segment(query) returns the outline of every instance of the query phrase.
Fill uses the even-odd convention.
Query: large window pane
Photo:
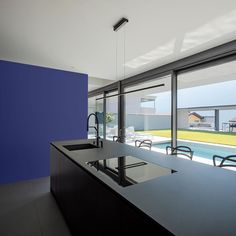
[[[125,89],[125,92],[142,89],[141,91],[133,92],[129,93],[125,95],[125,115],[126,137],[126,143],[134,145],[136,139],[137,140],[151,139],[153,143],[152,150],[160,151],[164,152],[164,149],[159,148],[160,144],[170,142],[171,138],[171,80],[170,76],[169,76],[153,80],[149,82],[144,83]],[[164,86],[153,88],[143,89],[149,87],[154,86],[162,84]]]
[[[97,99],[103,97],[103,94],[99,95],[95,97],[92,97],[88,99],[88,115],[92,113],[94,113],[97,115],[99,122],[99,136],[102,137],[103,137],[103,99]],[[95,129],[91,128],[90,127],[88,134],[88,138],[94,138],[96,134],[96,133]],[[96,126],[95,120],[94,117],[91,117],[89,122],[90,126]]]
[[[106,125],[106,139],[113,140],[114,135],[115,136],[118,136],[118,96],[113,96],[115,97],[110,97],[106,99],[106,121],[105,119]],[[107,93],[107,96],[117,95],[118,91],[113,92]]]
[[[232,154],[236,154],[236,95],[235,91],[236,85],[236,62],[234,61],[219,65],[182,74],[178,75],[177,86],[178,84],[178,130],[177,134],[178,140],[178,145],[185,145],[191,147],[194,152],[193,160],[200,161],[209,164],[213,163],[212,159],[213,155],[219,155],[226,156]]]

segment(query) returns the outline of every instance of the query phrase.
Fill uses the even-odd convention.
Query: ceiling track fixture
[[[141,91],[154,88],[166,86],[165,85],[164,83],[161,84],[155,85],[143,88],[133,90],[121,93],[117,94],[119,93],[113,95],[109,95],[104,97],[96,98],[96,100],[106,99],[109,98],[118,96],[122,96],[127,94]]]
[[[113,26],[113,30],[116,31],[117,31],[123,26],[130,21],[127,20],[129,19],[122,17],[124,18],[122,18]]]

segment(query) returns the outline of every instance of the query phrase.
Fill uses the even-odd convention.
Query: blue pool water
[[[227,156],[230,155],[236,155],[236,149],[218,146],[214,146],[206,144],[188,142],[182,141],[178,141],[178,145],[182,145],[190,147],[194,152],[194,156],[197,156],[205,158],[212,160],[213,155]],[[165,142],[167,143],[155,144],[153,145],[154,147],[159,148],[165,150],[166,148],[166,146],[170,146],[172,144],[169,142]]]

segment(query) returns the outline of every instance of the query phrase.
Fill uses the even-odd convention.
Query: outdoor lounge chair
[[[125,135],[126,133],[127,140],[134,141],[136,137],[136,135],[135,130],[133,126],[128,126],[130,127],[126,128]]]
[[[169,155],[182,155],[189,158],[191,161],[193,157],[193,153],[195,153],[191,150],[192,149],[186,146],[175,146],[177,147],[166,146],[166,154]]]
[[[135,140],[135,146],[141,148],[149,148],[147,149],[151,150],[152,144],[152,140],[147,139],[145,140]]]
[[[224,157],[217,155],[213,155],[213,162],[214,166],[221,167],[236,167],[236,155],[231,155]],[[220,164],[218,165],[216,164],[217,158],[220,162]]]
[[[118,136],[118,126],[116,125],[113,127],[106,127],[106,136],[112,138],[114,136]]]

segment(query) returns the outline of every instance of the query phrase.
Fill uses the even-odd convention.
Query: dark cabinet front
[[[94,176],[75,163],[54,147],[51,145],[51,190],[60,208],[73,235],[119,235],[129,233],[145,233],[145,235],[169,235],[170,233],[118,194]]]

